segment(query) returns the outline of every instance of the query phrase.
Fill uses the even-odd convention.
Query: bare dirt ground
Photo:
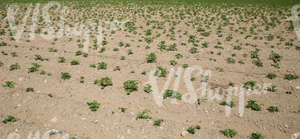
[[[66,25],[74,25],[88,21],[101,22],[113,20],[128,19],[123,29],[113,31],[108,29],[103,29],[104,48],[100,53],[94,46],[97,35],[91,35],[89,48],[86,57],[77,51],[85,52],[82,47],[85,38],[81,36],[66,36],[52,40],[46,40],[36,31],[34,40],[29,41],[28,36],[32,21],[29,17],[25,31],[19,42],[12,40],[13,36],[9,31],[9,26],[6,15],[1,17],[1,30],[0,45],[0,82],[4,85],[0,87],[0,120],[5,120],[9,114],[16,118],[15,122],[0,123],[0,138],[6,139],[10,133],[17,133],[22,138],[26,138],[31,131],[40,131],[42,135],[47,131],[54,129],[70,134],[70,138],[94,139],[109,138],[173,138],[187,138],[216,139],[227,138],[222,131],[226,129],[233,129],[238,133],[232,138],[252,138],[251,133],[259,133],[267,139],[290,139],[292,134],[300,132],[300,79],[296,77],[300,75],[300,44],[293,29],[291,29],[291,22],[286,20],[290,17],[290,9],[284,8],[238,7],[203,7],[194,5],[189,7],[177,6],[170,7],[154,6],[102,7],[98,8],[81,8],[77,9],[70,6],[71,11],[68,15]],[[150,72],[160,66],[166,69],[170,75],[171,68],[175,70],[186,63],[189,67],[200,66],[205,70],[211,71],[211,75],[208,79],[193,72],[191,82],[196,91],[198,101],[191,103],[187,103],[182,100],[177,100],[177,104],[172,104],[172,98],[164,99],[162,108],[155,102],[153,92],[145,93],[144,86],[149,82]],[[267,89],[267,93],[250,95],[245,97],[245,103],[241,104],[238,96],[234,96],[232,100],[233,105],[230,116],[225,117],[225,106],[219,104],[226,99],[218,99],[200,98],[201,91],[197,90],[205,80],[209,83],[207,88],[227,88],[231,86],[242,87],[249,81],[253,81],[257,84],[272,83],[273,87]],[[138,89],[128,95],[123,85],[126,80],[135,80],[138,84]],[[112,85],[103,89],[94,82],[104,77],[109,77],[112,81]],[[188,92],[182,73],[178,91],[183,95]],[[247,107],[249,100],[255,100],[261,109],[257,111]],[[87,103],[96,100],[100,105],[97,111],[91,111]],[[156,62],[148,63],[146,59],[150,53],[156,53]],[[52,12],[51,17],[55,27],[59,22],[58,13]],[[160,77],[158,86],[160,91],[168,77]],[[16,16],[16,20],[22,21],[25,10],[21,9]],[[35,30],[47,28],[39,16],[39,22]],[[28,72],[34,62],[41,66],[35,72]],[[107,64],[107,69],[96,69],[100,61]],[[70,74],[72,78],[64,80],[61,76],[62,71]],[[192,134],[188,128],[197,125],[201,127]],[[136,118],[144,110],[149,111],[145,114],[151,117]],[[239,115],[240,104],[244,109],[243,117]],[[278,112],[270,110],[270,105],[279,108]],[[153,121],[162,120],[159,126],[155,126]],[[59,63],[59,57],[65,57],[65,62]],[[79,65],[71,65],[72,60],[78,61]],[[12,81],[14,85],[9,87],[6,81]],[[274,78],[270,79],[269,73],[276,74]],[[168,88],[173,89],[174,79]],[[16,68],[11,65],[16,64],[20,66]],[[115,70],[117,65],[121,70]],[[2,14],[8,12],[3,9]]]

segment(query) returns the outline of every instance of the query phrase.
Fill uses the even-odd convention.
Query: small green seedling
[[[45,75],[46,73],[46,71],[45,70],[41,70],[40,75]]]
[[[187,64],[183,64],[182,68],[183,67],[184,68],[188,68],[190,66]]]
[[[103,77],[103,79],[102,77],[100,81],[101,89],[103,89],[108,86],[112,86],[113,85],[112,80],[108,77]]]
[[[79,56],[83,54],[83,52],[79,50],[80,51],[76,51],[75,56]]]
[[[237,135],[237,131],[233,129],[226,129],[221,131],[224,135],[224,136],[232,138],[233,137]]]
[[[195,77],[190,77],[192,78],[189,80],[194,81],[197,79]]]
[[[248,104],[247,104],[246,108],[249,108],[255,111],[260,111],[261,110],[261,106],[260,105],[255,102],[257,101],[252,100],[248,100]]]
[[[16,52],[12,52],[11,55],[13,57],[18,57],[17,53]]]
[[[278,76],[277,75],[273,73],[269,73],[266,77],[270,79],[274,79]]]
[[[113,51],[119,51],[119,48],[114,48]]]
[[[197,104],[199,105],[203,102],[207,100],[205,97],[202,97],[197,99]]]
[[[66,80],[67,80],[71,78],[71,75],[67,72],[61,72],[61,79]]]
[[[169,97],[171,98],[175,98],[179,100],[181,100],[182,96],[182,94],[180,92],[171,90],[166,90],[163,95],[164,100],[165,99]]]
[[[278,63],[282,58],[283,57],[279,55],[279,54],[272,51],[271,56],[270,54],[270,59],[273,60],[274,63]]]
[[[92,68],[96,68],[97,67],[96,64],[90,64],[91,69]]]
[[[151,111],[147,110],[145,110],[141,112],[137,115],[136,120],[141,119],[150,119],[153,118],[149,115],[147,114]]]
[[[291,92],[293,91],[286,91],[286,94],[290,94],[289,95],[294,93]]]
[[[263,67],[263,64],[261,60],[259,59],[255,60],[253,60],[253,64],[257,66],[258,67]]]
[[[51,52],[57,52],[57,49],[53,48],[48,48],[48,51]]]
[[[183,58],[183,55],[178,53],[178,54],[175,55],[176,58],[179,59]]]
[[[53,96],[50,92],[48,95],[51,99]]]
[[[191,134],[195,134],[196,129],[199,130],[200,130],[201,126],[200,128],[200,125],[195,125],[197,126],[191,126],[186,130]]]
[[[161,119],[157,119],[159,120],[155,120],[153,124],[155,126],[160,126],[162,121],[164,120]]]
[[[27,87],[26,92],[34,92],[34,88],[30,88],[32,87],[28,88]]]
[[[201,81],[202,82],[208,82],[209,78],[209,75],[206,75],[206,77],[205,75]]]
[[[256,82],[257,81],[247,81],[246,84],[245,82],[243,87],[250,90],[254,90],[259,88],[259,87]]]
[[[16,118],[10,115],[8,115],[7,118],[5,118],[2,122],[5,124],[9,122],[13,122],[11,123],[16,122]]]
[[[216,70],[219,72],[223,72],[224,70],[224,69],[220,67],[216,67]]]
[[[279,108],[276,106],[271,106],[266,109],[270,112],[279,112]]]
[[[133,92],[133,91],[137,91],[138,89],[138,83],[136,81],[132,80],[129,80],[123,83],[123,87],[127,93],[127,95],[131,95],[129,94]]]
[[[20,69],[22,67],[17,63],[10,65],[9,70],[11,71]]]
[[[232,64],[233,64],[237,61],[236,60],[232,58],[228,58],[226,59],[227,63]]]
[[[199,130],[200,128],[201,130],[201,126],[200,125],[196,125],[195,128]]]
[[[152,88],[151,90],[152,86],[150,84],[146,84],[144,87],[144,92],[148,93],[152,92]]]
[[[98,63],[97,69],[99,70],[103,70],[107,69],[107,64],[103,62],[99,62],[101,63]]]
[[[79,65],[81,63],[77,60],[73,60],[69,63],[72,65]]]
[[[58,63],[65,63],[66,59],[63,57],[59,57],[58,59]]]
[[[177,62],[175,60],[171,60],[170,63],[170,65],[175,66],[177,65]]]
[[[120,60],[125,60],[127,58],[125,56],[121,56]]]
[[[0,66],[1,68],[4,64],[1,60],[0,62]]]
[[[31,66],[28,70],[28,73],[36,72],[40,70],[38,69],[42,66],[37,63],[32,63],[32,68]]]
[[[280,69],[280,67],[278,63],[273,63],[275,64],[271,64],[271,66],[276,67],[274,68]]]
[[[132,55],[133,53],[133,51],[132,50],[128,50],[128,55]]]
[[[227,106],[231,107],[231,108],[235,106],[234,102],[232,101],[230,101],[230,103],[225,102],[227,101],[223,101],[219,104],[225,106]]]
[[[192,48],[188,51],[192,54],[198,53],[198,51],[199,53],[198,48],[194,47]]]
[[[80,83],[84,83],[84,77],[82,75],[80,78]]]
[[[298,75],[292,74],[286,74],[284,78],[287,80],[294,80],[299,78]]]
[[[13,81],[6,81],[3,85],[3,87],[14,88],[15,84]]]
[[[39,55],[35,55],[34,59],[37,61],[39,61],[37,60],[41,61],[48,60],[41,57],[43,56]]]
[[[116,71],[120,71],[120,66],[117,66],[112,70]]]
[[[160,66],[158,67],[157,68],[157,69],[154,74],[155,76],[162,77],[166,77],[168,73],[168,71],[164,68]]]
[[[77,137],[73,136],[68,139],[77,139]]]
[[[83,57],[88,57],[88,54],[87,53],[83,53]]]
[[[195,128],[192,126],[191,126],[186,130],[191,134],[195,134]]]
[[[242,49],[241,46],[234,46],[233,49],[236,50],[241,50]]]
[[[267,88],[268,91],[272,92],[276,92],[277,88],[277,86],[276,85],[272,85],[272,86]]]
[[[262,134],[258,133],[252,133],[250,136],[251,139],[264,139],[264,136]]]
[[[98,103],[98,102],[94,100],[95,101],[89,102],[87,103],[91,111],[97,111],[99,109],[100,103]]]
[[[120,108],[121,112],[125,113],[124,112],[129,108],[120,107],[119,110]]]

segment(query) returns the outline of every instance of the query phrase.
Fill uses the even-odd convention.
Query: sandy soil
[[[134,23],[137,30],[130,32],[127,27],[114,33],[109,30],[104,30],[103,35],[106,40],[105,51],[101,53],[92,48],[95,38],[91,37],[88,57],[76,56],[76,51],[84,51],[77,46],[82,43],[83,37],[63,37],[56,40],[47,41],[36,33],[36,38],[28,42],[28,32],[24,32],[22,39],[18,42],[11,40],[5,20],[1,21],[2,27],[7,33],[0,36],[0,42],[6,42],[8,46],[0,46],[0,51],[8,54],[0,54],[0,61],[4,62],[0,69],[0,81],[2,85],[7,81],[15,82],[14,88],[0,86],[0,119],[4,120],[9,114],[16,118],[16,122],[0,123],[0,138],[7,138],[10,133],[18,133],[22,138],[26,138],[30,131],[38,131],[42,134],[51,129],[55,129],[83,139],[118,138],[199,138],[203,139],[212,138],[216,139],[226,138],[221,131],[228,128],[235,129],[238,133],[234,138],[250,138],[251,133],[258,132],[268,139],[290,139],[291,135],[300,131],[300,90],[300,79],[290,80],[285,79],[285,74],[292,74],[300,76],[300,51],[296,49],[300,44],[293,30],[288,30],[290,22],[286,20],[289,14],[289,9],[275,9],[248,7],[244,8],[237,7],[225,8],[178,7],[160,8],[156,7],[152,10],[146,7],[128,7],[96,8],[72,9],[71,14],[67,19],[69,24],[96,19],[100,21],[108,21],[113,17],[114,19],[125,18]],[[184,64],[191,66],[200,66],[206,70],[210,70],[212,74],[208,81],[208,88],[228,88],[231,81],[236,86],[243,86],[246,81],[255,81],[259,84],[270,83],[277,86],[276,91],[265,94],[253,95],[245,97],[245,107],[248,99],[255,100],[262,107],[261,111],[256,111],[246,108],[243,116],[239,117],[239,97],[233,97],[233,101],[236,105],[232,109],[230,117],[225,117],[225,107],[219,104],[222,100],[206,100],[199,105],[197,102],[192,104],[177,100],[178,104],[172,104],[170,99],[164,99],[163,106],[159,107],[155,102],[152,93],[145,93],[143,87],[149,80],[150,71],[155,70],[157,66],[161,66],[170,71],[171,68],[177,69]],[[127,95],[123,87],[123,83],[128,80],[137,80],[139,89]],[[103,78],[108,77],[112,79],[113,85],[103,88],[94,84],[94,80]],[[167,45],[177,44],[177,51],[158,50],[158,46],[161,41],[165,41]],[[258,54],[260,59],[263,63],[263,67],[259,67],[254,64],[251,54],[256,48],[260,50]],[[282,58],[279,63],[280,69],[270,65],[275,63],[270,58],[272,51],[279,53]],[[101,105],[97,111],[91,111],[86,103],[94,100],[98,101]],[[107,70],[98,70],[89,66],[92,64],[96,64],[103,61],[107,64]],[[156,63],[146,63],[146,56],[152,52],[156,53],[157,58]],[[148,109],[151,119],[136,119],[137,114]],[[200,88],[203,78],[193,73],[195,79],[192,83],[195,88]],[[39,63],[41,66],[37,72],[27,73],[32,63]],[[201,129],[192,134],[187,133],[188,126],[200,125]],[[178,91],[184,95],[187,91],[183,79],[181,79]],[[72,77],[68,80],[61,79],[61,72],[69,72]],[[270,112],[266,109],[271,106],[279,107],[279,112]],[[16,63],[20,64],[20,69],[10,71],[10,66]],[[167,78],[159,78],[159,88],[161,89]],[[203,36],[198,28],[203,28],[206,32],[210,32],[209,36]],[[35,55],[39,55],[49,60],[39,61],[35,60]],[[274,79],[270,79],[265,76],[269,73],[273,73],[278,76]],[[163,119],[160,126],[153,126],[154,120]],[[195,35],[195,46],[189,40],[190,35]],[[193,46],[200,52],[193,54],[189,52]],[[80,65],[70,65],[71,60],[78,60]],[[66,59],[66,63],[58,63],[59,56]],[[143,39],[152,37],[153,42],[149,44]],[[144,31],[151,28],[152,34],[147,36]],[[129,43],[130,47],[120,46],[120,42]],[[228,63],[227,58],[234,58],[236,63]],[[177,62],[176,66],[170,65],[170,59]],[[26,92],[26,88],[34,88],[34,92]],[[181,60],[174,57],[178,53],[182,55]],[[273,35],[274,39],[266,40],[269,34]],[[204,42],[209,43],[207,48],[201,47]],[[233,46],[241,46],[241,50],[234,50]],[[58,52],[49,52],[49,48],[54,48]],[[84,83],[80,83],[80,76],[84,76]],[[116,66],[120,66],[120,71],[113,71]],[[121,112],[120,107],[128,108],[125,112]],[[17,57],[12,57],[11,52],[16,52]],[[46,71],[46,75],[39,74],[42,70]],[[229,20],[222,20],[222,15],[226,17]],[[276,17],[273,23],[277,26],[272,27],[272,20]],[[256,25],[253,33],[249,30]],[[126,60],[120,60],[121,56],[125,56]],[[173,79],[169,89],[173,89]],[[134,53],[128,56],[128,50]],[[198,98],[202,92],[197,91]],[[29,30],[31,19],[26,30]],[[231,35],[231,40],[225,39]],[[113,49],[119,47],[119,52]],[[223,68],[221,72],[216,67]],[[286,94],[289,90],[293,94]],[[172,35],[172,26],[175,30]],[[216,45],[223,47],[218,49]],[[242,60],[244,64],[237,62]],[[146,75],[140,74],[146,71]],[[38,26],[44,28],[42,24]],[[219,25],[222,29],[218,30]],[[266,30],[267,25],[270,29]]]

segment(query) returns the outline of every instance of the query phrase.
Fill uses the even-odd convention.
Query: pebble
[[[286,123],[284,126],[286,127],[284,128],[288,128],[288,125]]]
[[[98,122],[98,120],[95,120],[94,123],[97,124]]]
[[[48,131],[50,135],[53,134],[51,135],[56,134],[61,132],[61,131],[54,129],[52,129]]]
[[[58,117],[55,117],[50,120],[50,121],[54,123],[56,123],[58,119],[56,118]]]
[[[181,134],[182,137],[183,135],[183,137],[187,135],[189,133],[187,131],[183,131]]]
[[[19,81],[23,81],[23,78],[21,77],[20,76]]]

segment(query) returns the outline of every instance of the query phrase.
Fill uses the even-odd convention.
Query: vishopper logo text
[[[291,8],[292,21],[294,29],[295,32],[297,37],[298,41],[300,41],[300,18],[299,20],[300,12],[300,5],[297,5],[293,6],[292,10]]]
[[[52,129],[48,131],[46,131],[43,135],[38,129],[36,132],[32,131],[29,132],[26,138],[27,139],[48,139],[52,138],[59,139],[81,139],[77,137],[70,137],[70,135],[69,134],[62,131],[56,130],[57,129]],[[7,137],[7,139],[22,139],[26,137],[20,135],[20,134],[14,132],[10,133]]]
[[[292,134],[292,135],[291,139],[300,139],[300,132],[296,133]]]
[[[124,28],[125,24],[128,20],[116,21],[108,21],[97,23],[90,21],[83,23],[76,23],[72,25],[65,23],[67,17],[68,11],[68,7],[62,5],[58,2],[50,2],[43,6],[42,8],[40,3],[36,3],[34,7],[33,4],[29,4],[26,9],[25,14],[20,24],[17,26],[15,18],[20,11],[20,7],[17,5],[9,5],[7,12],[7,17],[8,23],[14,39],[19,42],[22,37],[22,35],[26,26],[27,21],[30,16],[32,17],[32,23],[29,30],[29,40],[34,40],[37,32],[38,19],[42,19],[43,23],[43,28],[38,31],[43,39],[47,40],[51,40],[61,38],[65,36],[68,37],[74,36],[78,36],[82,37],[84,41],[83,48],[84,52],[88,52],[91,34],[94,33],[96,37],[97,45],[98,50],[101,50],[103,39],[102,31],[106,29],[107,30],[115,31]],[[55,14],[59,15],[59,21],[54,27],[54,22],[51,22],[50,10],[54,10]],[[39,18],[40,15],[43,18]],[[41,8],[41,13],[39,12]]]
[[[149,76],[149,80],[146,84],[151,85],[152,92],[155,103],[162,108],[164,99],[164,93],[169,89],[171,81],[172,83],[174,78],[173,90],[176,94],[172,94],[172,98],[171,103],[174,104],[178,104],[176,98],[178,89],[181,84],[182,75],[183,73],[183,80],[187,91],[181,96],[181,100],[185,103],[195,104],[198,99],[203,99],[211,101],[215,100],[219,101],[225,99],[228,105],[232,101],[232,97],[234,96],[238,97],[239,103],[239,114],[241,117],[244,115],[245,103],[245,97],[252,95],[260,95],[267,94],[268,90],[273,85],[270,83],[264,83],[262,86],[258,84],[253,88],[250,86],[244,86],[224,88],[219,87],[214,89],[210,89],[208,85],[208,81],[211,76],[211,70],[203,70],[201,66],[193,66],[186,69],[179,67],[176,72],[172,67],[170,70],[167,79],[163,86],[161,90],[159,90],[158,81],[158,77],[156,73],[160,71],[156,69],[151,71]],[[191,80],[192,74],[193,72],[197,72],[195,77],[203,76],[204,78],[201,83],[201,87],[196,89],[195,89]],[[231,113],[231,107],[226,105],[225,108],[225,113],[228,118]],[[197,96],[197,92],[201,94],[200,96],[201,97]]]

